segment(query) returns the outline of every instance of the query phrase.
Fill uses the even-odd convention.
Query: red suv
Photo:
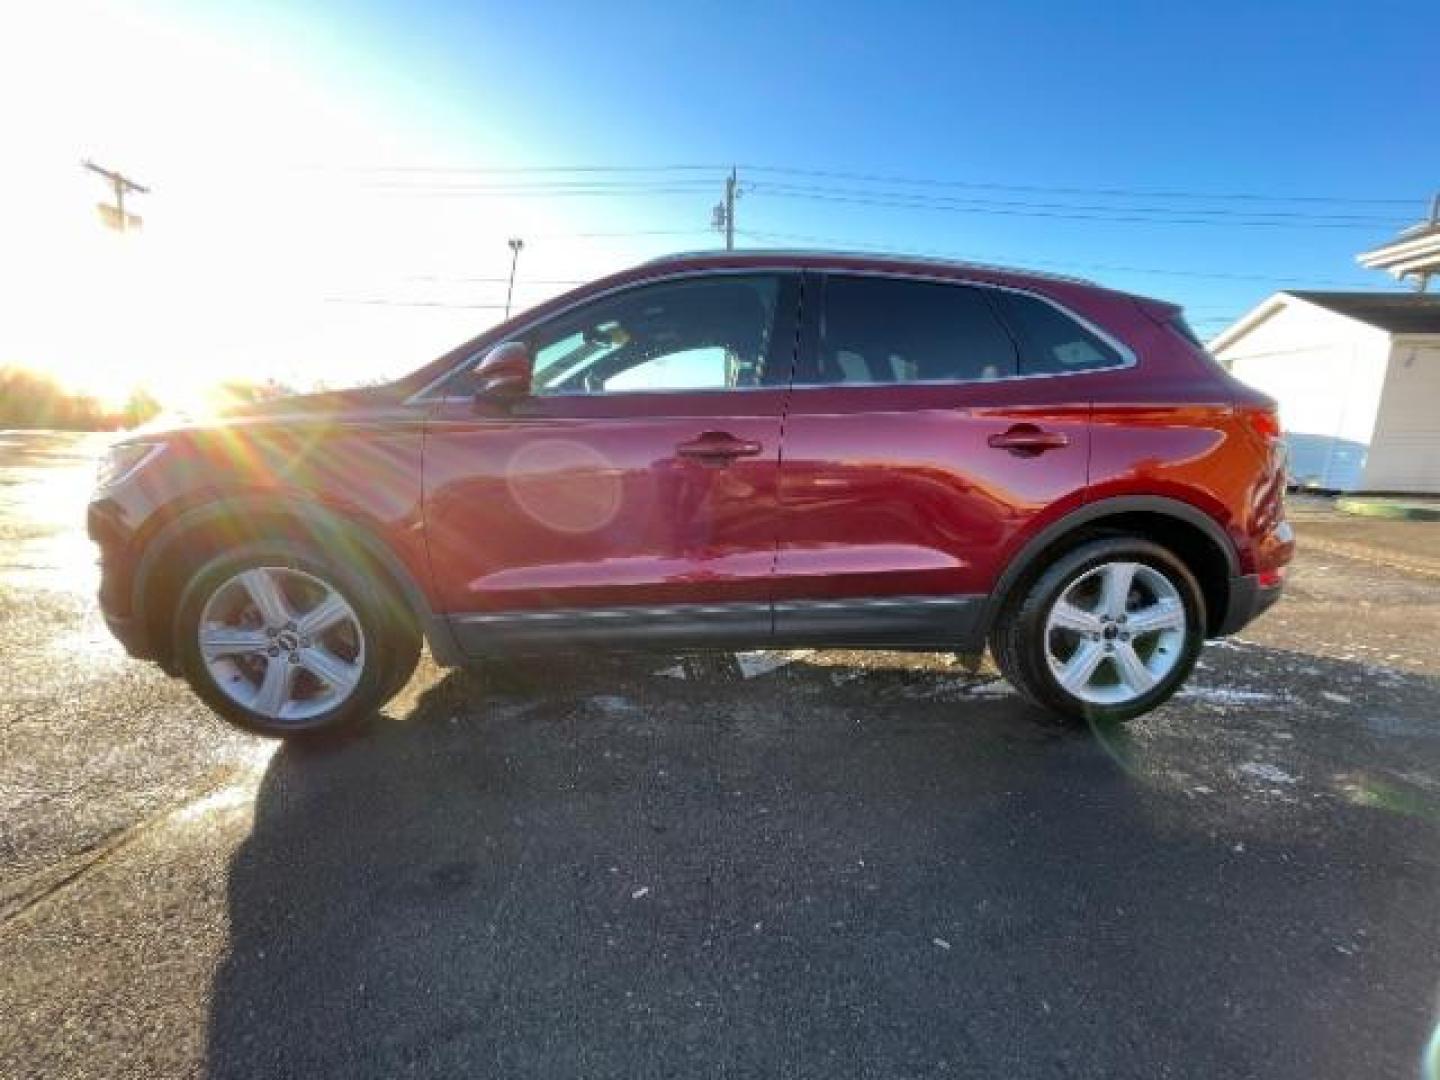
[[[183,677],[222,716],[252,731],[283,736],[334,728],[376,710],[411,676],[423,638],[441,665],[518,652],[657,647],[673,651],[815,646],[991,651],[1014,687],[1061,719],[1107,723],[1129,719],[1165,701],[1190,672],[1205,637],[1235,632],[1277,599],[1294,542],[1283,512],[1283,450],[1273,401],[1233,380],[1204,351],[1173,306],[1075,280],[925,259],[769,251],[671,256],[594,283],[511,320],[392,385],[282,400],[212,424],[136,436],[111,449],[88,518],[102,561],[101,607],[127,650]]]

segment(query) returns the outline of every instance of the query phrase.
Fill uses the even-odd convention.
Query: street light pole
[[[509,319],[519,253],[525,244],[521,238],[513,238],[508,241],[508,245],[512,251],[512,262],[509,279],[505,309],[505,320]]]

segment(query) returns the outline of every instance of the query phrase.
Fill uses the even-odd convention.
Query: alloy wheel
[[[1045,655],[1054,679],[1069,695],[1095,705],[1124,705],[1141,698],[1163,682],[1182,658],[1188,625],[1187,610],[1178,590],[1166,575],[1148,564],[1131,561],[1114,561],[1095,566],[1074,580],[1052,605],[1045,623]]]
[[[240,571],[214,590],[201,612],[197,632],[200,655],[215,683],[226,696],[244,708],[275,721],[304,721],[336,708],[348,699],[360,681],[365,667],[365,636],[355,609],[334,587],[312,574],[289,567],[263,566]]]

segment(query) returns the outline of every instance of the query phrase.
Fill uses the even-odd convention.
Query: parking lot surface
[[[1440,957],[1440,602],[1440,525],[1340,520],[1319,501],[1296,506],[1300,553],[1286,601],[1237,640],[1211,645],[1185,693],[1113,736],[1047,730],[987,667],[973,673],[950,657],[842,652],[746,655],[736,668],[687,669],[672,657],[560,657],[446,673],[429,664],[370,729],[324,747],[279,746],[230,733],[171,679],[122,657],[89,603],[95,577],[79,520],[96,440],[85,437],[0,433],[0,1024],[0,1076],[1069,1077],[1418,1077],[1434,1066]]]

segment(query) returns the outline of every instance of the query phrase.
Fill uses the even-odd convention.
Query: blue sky
[[[1353,3],[1168,4],[742,3],[723,4],[596,3],[412,4],[312,10],[306,22],[338,43],[356,70],[396,81],[442,139],[452,128],[459,162],[475,127],[503,131],[508,164],[646,164],[723,162],[1027,187],[1076,189],[1076,193],[870,185],[753,173],[738,216],[742,229],[1070,267],[1118,285],[1175,296],[1209,322],[1239,313],[1275,287],[1320,282],[1382,287],[1386,280],[1354,267],[1353,253],[1419,216],[1440,179],[1440,86],[1432,77],[1440,5]],[[766,193],[765,179],[851,191],[864,187],[1048,206],[1163,207],[1378,217],[1377,222],[1304,221],[1301,226],[1247,225],[1243,213],[1218,225],[1134,223],[1033,216],[1032,206],[985,207],[1006,213],[909,209]],[[682,228],[705,219],[708,195],[635,198],[623,218],[637,227]],[[1204,194],[1259,194],[1278,201],[1090,196],[1089,188]],[[1257,281],[1173,277],[1100,269],[1109,265],[1257,276]],[[1409,205],[1290,201],[1295,195],[1412,200]],[[584,207],[603,228],[617,209],[614,200],[596,198]]]
[[[369,340],[415,342],[402,367],[497,318],[504,285],[463,278],[502,278],[509,267],[504,235],[526,235],[518,301],[529,304],[575,280],[671,249],[713,246],[705,229],[728,163],[740,165],[739,227],[746,246],[813,245],[920,250],[1073,273],[1183,302],[1206,335],[1280,287],[1387,288],[1390,279],[1357,267],[1353,256],[1422,216],[1440,178],[1440,85],[1432,76],[1440,5],[1429,3],[1128,4],[790,3],[265,3],[244,5],[148,0],[116,9],[141,44],[95,51],[161,70],[203,43],[207,72],[235,66],[229,87],[201,125],[177,111],[176,100],[206,101],[202,71],[169,75],[132,100],[124,73],[88,87],[70,119],[77,135],[54,155],[69,170],[82,146],[156,175],[155,221],[183,199],[263,207],[265,219],[300,205],[282,188],[261,199],[267,172],[318,169],[333,192],[358,186],[382,194],[355,239],[382,237],[386,272],[324,285],[329,325],[389,319]],[[657,166],[707,165],[690,171],[601,174],[424,172],[415,167],[489,170],[554,166]],[[534,184],[575,179],[616,184],[606,196],[542,193]],[[417,306],[370,312],[334,303],[337,294]],[[248,87],[264,84],[274,110],[247,116]],[[315,212],[286,221],[287,238],[299,248]],[[315,109],[286,108],[293,86]],[[475,310],[444,307],[462,293]]]

